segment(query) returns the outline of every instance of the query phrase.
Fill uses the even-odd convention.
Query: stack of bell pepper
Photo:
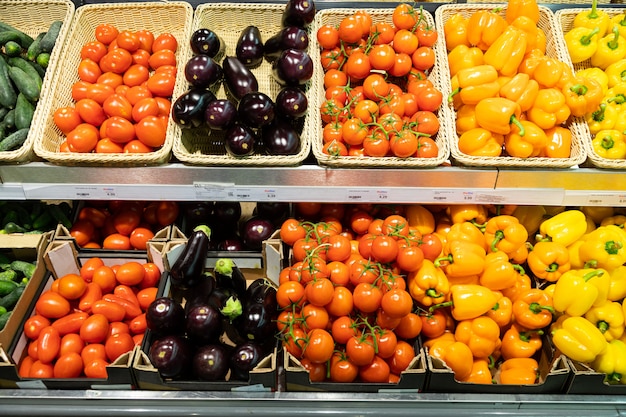
[[[601,101],[592,107],[587,107],[574,115],[584,117],[588,124],[592,137],[592,149],[598,157],[608,159],[626,159],[626,106],[621,105],[626,103],[626,13],[621,13],[610,16],[607,11],[598,8],[595,0],[591,9],[577,13],[572,21],[572,26],[564,35],[567,48],[573,63],[584,68],[576,72],[577,77],[597,80],[601,86]]]
[[[538,157],[569,158],[571,148],[571,132],[565,126],[571,115],[582,116],[598,106],[602,98],[602,87],[595,79],[576,76],[570,66],[554,57],[546,55],[546,34],[538,25],[540,14],[536,0],[509,0],[504,16],[498,9],[477,11],[468,17],[458,14],[448,19],[444,27],[451,81],[451,94],[448,98],[457,112],[456,129],[459,137],[458,146],[462,153],[473,156],[490,157],[507,156],[521,158]]]

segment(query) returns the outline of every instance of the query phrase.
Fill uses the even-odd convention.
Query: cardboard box
[[[46,267],[43,259],[45,251],[52,237],[53,233],[49,232],[44,234],[22,234],[0,235],[0,252],[5,253],[16,259],[27,261],[36,261],[37,265],[36,269],[32,277],[29,281],[4,328],[0,332],[0,346],[7,348],[11,343],[20,329],[20,325],[24,316],[26,315],[31,301],[35,296],[46,274]]]
[[[0,387],[30,389],[36,388],[45,389],[96,389],[105,387],[107,389],[130,389],[136,386],[133,373],[131,367],[136,349],[134,349],[122,355],[107,367],[108,378],[104,379],[82,377],[69,379],[45,379],[23,378],[18,375],[19,363],[26,353],[29,341],[21,330],[26,319],[34,314],[35,304],[40,294],[51,287],[54,280],[67,274],[72,273],[79,274],[82,263],[96,255],[78,249],[73,239],[64,240],[53,240],[48,246],[43,257],[47,270],[42,271],[43,278],[33,297],[30,299],[26,314],[22,316],[16,336],[8,347],[3,346],[0,352]],[[103,251],[97,255],[103,260],[104,264],[110,266],[126,262],[133,261],[144,263],[152,261],[151,257],[145,252],[113,251],[107,252]]]
[[[133,364],[133,369],[139,389],[160,390],[232,391],[275,391],[277,384],[277,365],[278,347],[261,360],[259,364],[252,370],[248,381],[236,380],[230,380],[229,373],[224,381],[174,380],[162,378],[157,368],[153,366],[148,355],[150,347],[155,338],[149,329],[144,338],[141,348],[137,350]],[[277,266],[266,268],[268,264],[282,258],[278,256],[273,242],[265,241],[262,259],[239,257],[234,253],[225,253],[225,257],[232,259],[239,266],[249,283],[258,278],[266,277],[266,270],[277,271]],[[187,239],[167,242],[163,249],[162,257],[165,270],[169,271],[184,249],[187,243]],[[169,275],[159,290],[158,296],[171,296],[178,298],[171,291]],[[211,270],[218,258],[208,257],[205,262],[205,270]],[[224,333],[220,339],[228,345],[235,346]],[[275,281],[279,278],[276,274]],[[184,304],[184,299],[180,301]]]
[[[622,395],[626,394],[626,385],[618,384],[612,385],[605,382],[606,374],[597,372],[586,364],[566,358],[566,360],[572,372],[572,374],[566,392],[568,394],[612,395]]]
[[[480,384],[460,382],[455,379],[452,370],[442,361],[428,354],[426,359],[429,375],[425,392],[456,393],[481,393],[504,394],[560,394],[565,392],[571,372],[564,356],[556,352],[548,338],[544,338],[544,342],[538,360],[540,377],[538,383],[528,385]]]

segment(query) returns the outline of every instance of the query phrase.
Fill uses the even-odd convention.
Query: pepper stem
[[[432,298],[438,298],[444,296],[444,294],[442,293],[437,292],[434,288],[429,288],[429,289],[425,291],[425,295]]]
[[[436,309],[441,308],[447,307],[451,307],[454,305],[453,302],[454,301],[448,301],[446,302],[445,302],[433,305],[428,309],[429,314],[432,314]]]
[[[454,96],[460,92],[461,90],[461,88],[459,87],[449,93],[448,100],[447,98],[448,103],[452,103],[454,99]]]
[[[608,330],[610,326],[609,325],[606,321],[602,320],[596,323],[596,327],[604,334]]]
[[[553,263],[552,263],[544,270],[547,272],[554,272],[558,270],[559,264],[555,262]]]
[[[545,305],[541,305],[536,302],[534,302],[529,304],[529,309],[532,313],[537,314],[541,313],[544,310],[551,312],[554,315],[555,311],[553,307]]]
[[[596,35],[599,31],[599,27],[594,27],[594,29],[588,34],[580,38],[580,41],[581,45],[586,46],[590,44],[591,42],[591,38]]]
[[[501,230],[497,230],[494,235],[494,239],[491,243],[490,248],[492,252],[497,252],[498,248],[496,246],[505,236],[503,231]]]
[[[584,281],[586,282],[595,277],[599,277],[603,275],[604,273],[603,271],[599,270],[594,270],[596,271],[591,271],[587,273],[583,276]]]
[[[599,16],[597,12],[597,0],[593,0],[592,2],[592,6],[591,10],[587,15],[588,18],[591,19],[597,19]]]
[[[515,115],[512,115],[510,119],[510,123],[511,123],[518,127],[519,131],[519,136],[523,137],[524,135],[525,137],[525,128]]]
[[[574,93],[579,96],[583,96],[588,92],[588,88],[586,85],[582,84],[577,84],[570,87],[570,91]]]
[[[446,262],[453,263],[453,256],[451,255],[447,255],[449,256],[440,257],[435,259],[434,264],[435,267],[441,267],[442,262]]]
[[[609,49],[614,50],[618,48],[619,44],[619,36],[620,38],[619,29],[617,26],[614,26],[612,32],[615,36],[608,42],[607,43],[607,47],[608,45]]]

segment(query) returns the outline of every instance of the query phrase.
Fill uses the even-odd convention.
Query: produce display
[[[56,229],[57,225],[61,224],[69,228],[71,224],[72,206],[66,202],[55,204],[49,204],[40,201],[24,202],[2,201],[0,204],[0,214],[1,218],[0,223],[0,234],[23,233],[40,233]]]
[[[478,384],[542,384],[538,361],[544,343],[553,343],[556,350],[605,374],[607,384],[623,383],[623,368],[615,355],[623,351],[625,293],[623,283],[626,235],[621,227],[626,217],[610,208],[594,209],[561,208],[548,215],[544,207],[491,206],[474,204],[447,206],[403,205],[393,206],[321,204],[297,203],[299,216],[286,220],[279,231],[282,241],[290,247],[290,264],[282,271],[276,299],[281,310],[277,323],[284,349],[299,360],[310,373],[311,380],[395,382],[416,353],[408,342],[419,336],[428,354],[443,361],[452,371],[457,381]]]
[[[43,81],[50,57],[63,23],[58,20],[51,23],[47,31],[41,33],[34,38],[7,23],[0,21],[0,151],[11,151],[17,149],[23,145],[27,137],[37,103],[40,97]]]
[[[11,317],[13,309],[20,298],[25,288],[33,274],[37,263],[18,259],[13,256],[8,255],[4,253],[0,253],[0,331],[4,328],[9,318]]]
[[[165,201],[157,202],[140,202],[107,201],[98,203],[88,202],[78,209],[76,218],[69,228],[69,232],[79,246],[84,248],[118,250],[146,250],[146,243],[153,238],[156,232],[175,223],[178,219],[180,210],[178,203]]]
[[[161,272],[155,264],[129,261],[109,266],[99,257],[93,257],[83,262],[79,274],[66,274],[53,281],[51,287],[43,291],[36,300],[33,313],[24,323],[23,331],[28,340],[28,347],[19,364],[19,375],[23,378],[107,378],[107,366],[120,356],[133,350],[134,346],[141,344],[146,328],[146,310],[156,297]]]
[[[374,22],[372,14],[364,9],[358,9],[341,19],[338,25],[328,23],[319,26],[316,36],[320,49],[320,67],[324,72],[323,81],[324,97],[318,109],[322,124],[323,153],[337,157],[348,156],[419,158],[432,158],[437,156],[439,151],[435,139],[440,126],[437,112],[443,100],[442,94],[437,83],[437,76],[429,77],[436,62],[434,46],[438,38],[437,32],[423,9],[418,9],[407,3],[402,3],[384,18],[378,15]]]
[[[53,119],[56,127],[67,137],[60,147],[60,152],[101,153],[148,153],[164,145],[176,75],[176,53],[179,41],[170,33],[156,33],[146,30],[130,31],[108,23],[102,23],[96,27],[93,38],[85,42],[80,51],[81,59],[77,69],[79,80],[73,84],[71,94],[75,105],[54,109]]]

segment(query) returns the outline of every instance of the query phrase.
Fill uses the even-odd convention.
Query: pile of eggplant
[[[275,334],[275,321],[278,313],[275,287],[264,278],[255,279],[249,285],[244,275],[231,258],[219,259],[212,271],[205,270],[204,265],[210,237],[205,228],[199,228],[189,239],[183,251],[172,267],[170,273],[171,295],[156,298],[145,312],[148,329],[149,359],[164,380],[235,381],[248,381],[250,371],[274,349],[276,343]]]
[[[275,35],[264,41],[258,28],[252,24],[241,31],[233,56],[224,56],[225,46],[223,40],[209,28],[199,28],[192,35],[190,41],[193,55],[185,65],[184,73],[190,88],[173,102],[172,109],[172,119],[183,129],[208,128],[210,132],[220,132],[226,152],[233,157],[243,157],[255,154],[282,155],[293,155],[299,152],[304,118],[308,109],[308,101],[305,91],[313,73],[313,61],[308,53],[309,37],[306,27],[312,22],[315,15],[315,3],[311,0],[288,0],[281,18],[281,28]],[[265,59],[271,64],[271,73],[281,89],[273,100],[266,92],[259,91],[259,84],[253,69],[262,64]],[[215,93],[223,83],[227,98],[217,98]]]

